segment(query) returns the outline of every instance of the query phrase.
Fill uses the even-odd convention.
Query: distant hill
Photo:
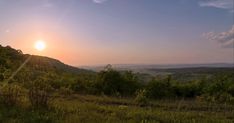
[[[187,69],[194,68],[234,68],[234,64],[232,63],[210,63],[205,64],[119,64],[111,65],[115,68],[119,70],[132,70],[138,72],[143,72],[154,69],[162,69],[159,71],[165,71],[167,69],[180,69],[189,68]],[[97,66],[81,66],[81,68],[89,69],[91,70],[98,71],[102,70],[105,66],[103,65],[99,65]]]
[[[113,65],[114,68],[121,71],[124,70],[131,70],[136,73],[142,82],[147,82],[153,78],[151,77],[158,77],[156,78],[166,77],[169,75],[175,80],[182,82],[194,81],[198,79],[199,78],[200,79],[208,76],[212,76],[224,74],[228,74],[232,75],[234,73],[234,69],[233,64],[225,63],[218,63],[214,64],[181,64],[175,65],[177,64],[161,65]],[[106,66],[87,66],[82,68],[90,69],[95,71],[99,71],[103,69]]]
[[[46,66],[48,68],[53,68],[57,70],[62,71],[74,73],[79,73],[88,72],[92,72],[88,70],[75,67],[65,64],[60,61],[59,60],[47,57],[32,55],[32,57],[29,62],[28,64],[32,66],[38,65],[40,67]],[[26,56],[29,57],[29,55]]]
[[[41,74],[46,74],[50,73],[51,74],[55,74],[58,76],[62,75],[63,74],[73,74],[88,73],[92,73],[92,71],[88,70],[82,69],[68,65],[65,64],[58,60],[52,58],[41,56],[31,55],[27,54],[23,54],[22,51],[14,49],[9,46],[4,47],[0,45],[0,81],[2,81],[5,79],[9,78],[10,75],[15,71],[28,59],[28,61],[22,69],[18,77],[18,79],[20,75],[24,77],[23,73],[24,74],[29,74],[32,76],[31,74],[36,75],[40,73]]]

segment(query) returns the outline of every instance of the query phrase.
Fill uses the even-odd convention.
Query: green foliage
[[[234,83],[234,79],[233,74],[224,74],[226,75],[218,74],[220,75],[216,75],[212,80],[210,80],[211,82],[208,87],[203,90],[205,90],[203,95],[207,95],[205,96],[209,99],[212,99],[212,101],[221,102],[221,103],[225,102],[229,103],[233,103],[233,97],[234,99],[233,91]]]
[[[62,87],[59,89],[59,93],[60,95],[69,96],[73,94],[73,91],[71,89],[63,87]]]
[[[35,108],[48,108],[49,106],[50,97],[51,89],[52,89],[51,86],[44,82],[43,79],[39,79],[35,81],[32,84],[30,89],[29,90],[29,98],[30,102],[34,109]]]
[[[234,116],[233,112],[234,108],[232,105],[218,104],[212,104],[200,103],[195,101],[185,100],[182,104],[179,100],[175,100],[167,101],[169,100],[152,101],[150,106],[143,107],[136,105],[134,100],[130,99],[122,99],[110,97],[105,97],[86,95],[80,95],[75,98],[56,98],[53,102],[52,108],[48,109],[33,109],[26,107],[7,107],[0,105],[0,122],[4,122],[31,123],[69,123],[90,122],[94,123],[98,122],[102,122],[104,123],[108,122],[115,123],[124,122],[128,123],[137,122],[160,122],[165,123],[169,122],[180,123],[218,123],[223,122],[232,123],[234,120]],[[177,109],[179,102],[181,107],[179,111]]]
[[[5,106],[0,104],[0,122],[3,123],[59,123],[59,120],[61,120],[61,115],[60,115],[56,112],[52,110],[45,110],[39,109],[37,110],[29,108],[19,107],[5,107]]]
[[[195,82],[191,82],[189,83],[174,83],[173,87],[173,91],[174,95],[178,97],[193,98],[200,95],[200,91],[201,91],[199,87],[199,83]]]
[[[159,99],[171,97],[173,96],[173,95],[172,91],[173,93],[172,87],[170,82],[165,80],[166,81],[160,80],[152,80],[152,81],[148,83],[146,87],[147,95],[148,97],[156,99]]]
[[[140,89],[142,90],[138,90],[136,93],[136,97],[135,100],[137,103],[138,104],[141,106],[145,106],[145,105],[149,104],[149,99],[147,97],[147,93],[145,89]]]
[[[0,74],[0,81],[3,81],[4,79],[4,75],[2,74]]]
[[[114,70],[110,69],[109,70],[103,71],[101,71],[98,75],[97,82],[98,80],[97,87],[105,94],[110,95],[114,95],[121,91],[121,84],[123,83],[123,79],[121,78],[121,74],[118,72]]]
[[[14,84],[5,84],[1,86],[0,89],[0,98],[1,96],[0,100],[1,102],[8,106],[16,106],[21,104],[22,100],[22,94],[24,93],[24,89],[23,91],[22,87],[19,86]]]
[[[140,87],[137,79],[133,73],[129,71],[124,71],[126,72],[121,73],[113,69],[109,66],[107,66],[105,70],[101,71],[97,74],[97,81],[96,85],[97,89],[98,89],[102,92],[107,95],[116,95],[114,96],[120,95],[122,96],[133,95],[138,88]]]
[[[143,86],[139,81],[137,76],[131,71],[124,71],[122,74],[122,75],[124,81],[123,85],[124,95],[134,95],[136,91],[142,87]]]
[[[74,81],[69,84],[69,88],[74,91],[79,93],[86,94],[84,93],[89,94],[95,94],[100,93],[97,91],[99,91],[96,86],[96,74],[89,74],[85,73],[87,74],[79,74]]]

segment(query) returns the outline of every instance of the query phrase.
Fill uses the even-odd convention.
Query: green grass
[[[209,123],[234,123],[234,106],[230,105],[222,104],[212,104],[199,102],[192,100],[167,100],[153,101],[147,106],[142,107],[138,105],[132,98],[123,98],[103,97],[87,95],[73,95],[68,97],[60,98],[55,98],[51,103],[50,109],[32,109],[29,105],[14,107],[6,107],[1,105],[0,116],[0,122],[9,123],[19,123],[23,122],[28,123],[52,123],[50,122],[63,123],[96,122],[100,123],[104,122],[115,123],[123,123],[127,122],[134,123],[167,123],[171,122],[178,123],[202,123],[200,122]]]

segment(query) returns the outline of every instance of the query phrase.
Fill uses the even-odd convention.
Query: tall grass
[[[81,95],[77,95],[73,94],[73,95],[65,97],[59,97],[54,99],[50,104],[50,108],[33,108],[29,105],[25,107],[14,107],[6,108],[3,103],[0,106],[0,122],[18,123],[78,123],[82,122],[113,123],[123,123],[127,122],[132,123],[171,123],[169,122],[179,123],[230,123],[234,122],[234,106],[230,105],[200,102],[195,100],[162,100],[150,101],[148,105],[142,106],[139,105],[134,98],[120,98],[103,96]],[[30,100],[27,101],[30,103]],[[180,105],[180,108],[177,106]]]

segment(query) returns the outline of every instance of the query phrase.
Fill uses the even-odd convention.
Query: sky
[[[22,50],[23,53],[46,56],[58,59],[65,63],[76,66],[86,65],[121,64],[189,64],[212,63],[229,63],[233,62],[234,20],[233,0],[0,0],[0,44],[4,46],[9,45],[14,48]],[[46,49],[42,51],[35,50],[34,45],[37,40],[43,40],[46,44]]]

